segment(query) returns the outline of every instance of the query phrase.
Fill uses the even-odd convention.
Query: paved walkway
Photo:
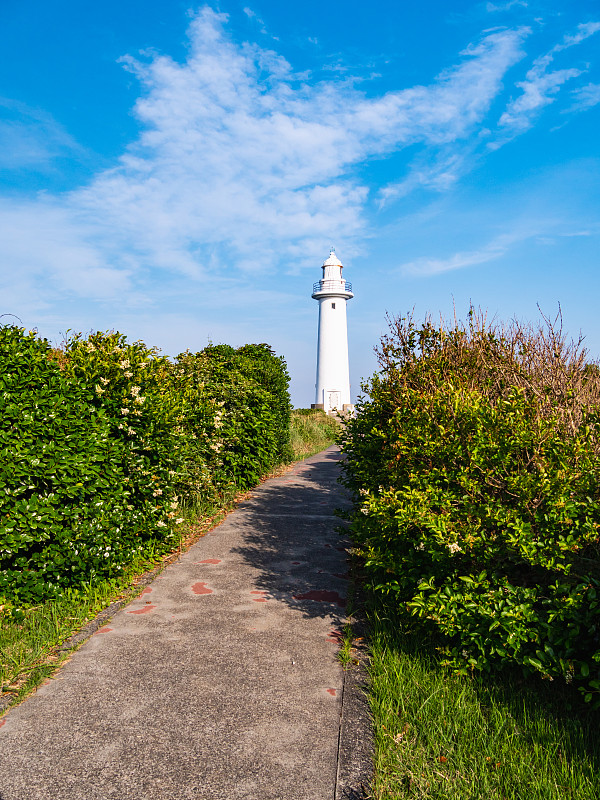
[[[345,620],[346,545],[335,530],[334,509],[348,503],[337,481],[339,452],[332,447],[257,488],[233,513],[163,572],[132,603],[121,610],[79,649],[56,677],[0,720],[0,800],[239,800],[330,800],[354,795],[340,783],[339,740],[344,675],[336,658],[339,632]]]

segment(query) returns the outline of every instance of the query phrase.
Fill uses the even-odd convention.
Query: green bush
[[[343,434],[345,482],[354,492],[357,502],[351,526],[377,590],[393,595],[399,608],[441,634],[450,664],[459,669],[494,669],[508,663],[576,683],[589,702],[600,697],[600,535],[600,464],[597,372],[585,366],[585,353],[578,344],[570,344],[551,325],[537,330],[520,327],[498,328],[472,318],[469,324],[446,331],[427,323],[418,329],[410,319],[394,320],[391,334],[383,339],[379,354],[382,370],[364,387],[370,398],[359,400],[357,418],[349,421]]]
[[[174,393],[180,400],[178,420],[185,452],[182,458],[183,474],[179,488],[182,495],[191,503],[201,503],[206,496],[247,488],[256,484],[260,477],[279,464],[290,459],[289,430],[291,408],[288,390],[289,378],[284,360],[276,356],[267,344],[243,346],[237,350],[225,345],[210,346],[199,353],[182,353],[176,359],[169,378]]]
[[[119,333],[94,333],[86,339],[76,334],[60,352],[51,348],[47,341],[16,327],[1,327],[0,336],[0,598],[14,605],[35,603],[62,594],[66,588],[118,573],[125,564],[148,549],[170,549],[178,539],[179,507],[208,505],[227,492],[250,487],[266,472],[289,457],[289,414],[288,375],[283,360],[275,356],[267,345],[248,345],[238,350],[221,345],[194,355],[185,353],[172,362],[141,342],[130,343]]]

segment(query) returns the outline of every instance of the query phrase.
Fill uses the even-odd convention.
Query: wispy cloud
[[[530,237],[535,234],[510,233],[499,235],[478,249],[467,251],[460,251],[444,258],[424,257],[402,264],[399,269],[403,274],[425,277],[463,268],[481,265],[498,258],[505,254],[514,243]]]
[[[125,66],[139,79],[143,92],[134,109],[141,126],[140,138],[127,149],[116,167],[100,174],[86,186],[67,195],[3,210],[4,234],[0,241],[2,259],[34,275],[47,274],[49,282],[95,297],[129,297],[140,303],[152,272],[159,270],[197,280],[237,271],[242,274],[269,273],[283,264],[310,264],[332,240],[345,241],[347,252],[356,251],[367,234],[365,212],[369,187],[355,175],[355,168],[415,142],[436,149],[469,137],[482,119],[501,86],[502,74],[521,56],[520,45],[526,31],[495,31],[464,51],[458,64],[442,72],[429,86],[417,86],[368,99],[352,80],[338,78],[310,85],[305,75],[296,75],[289,63],[276,52],[251,44],[237,45],[226,34],[227,17],[205,7],[193,19],[189,27],[190,48],[184,64],[163,55],[152,55],[146,60],[124,58]],[[453,179],[447,165],[428,181],[440,185]]]
[[[362,170],[372,160],[385,158],[412,144],[421,147],[422,156],[414,160],[405,179],[391,180],[379,198],[387,201],[420,187],[444,191],[470,169],[485,137],[485,118],[502,90],[505,73],[521,59],[528,28],[493,30],[459,54],[456,62],[429,83],[367,97],[358,81],[346,77],[312,82],[307,74],[298,74],[278,52],[252,44],[236,44],[227,33],[227,17],[205,7],[190,20],[188,57],[182,64],[163,54],[122,60],[140,82],[142,92],[133,110],[140,126],[140,134],[112,169],[100,172],[87,186],[64,195],[0,205],[0,259],[20,274],[33,298],[66,293],[132,305],[160,303],[162,283],[155,276],[167,274],[202,287],[203,297],[216,296],[233,273],[242,278],[311,266],[332,241],[344,241],[346,253],[357,253],[369,235],[368,214],[371,190]],[[479,252],[458,253],[448,262],[422,262],[417,269],[428,274],[493,259],[506,242],[501,239]],[[592,27],[581,26],[574,38],[592,35]],[[565,40],[563,48],[577,43]]]
[[[564,38],[563,42],[558,45],[554,48],[554,52],[558,52],[574,45],[578,44],[593,35],[600,30],[600,22],[589,22],[587,23],[581,23],[574,34],[567,34]]]
[[[249,19],[258,24],[259,28],[261,34],[268,34],[268,31],[266,27],[265,23],[261,17],[252,9],[248,7],[244,7],[243,12]],[[278,40],[278,37],[271,37],[275,40]]]
[[[499,124],[511,135],[523,132],[531,127],[538,112],[544,107],[554,102],[556,96],[563,84],[572,79],[581,76],[586,70],[572,67],[555,70],[548,69],[557,54],[580,43],[600,30],[600,22],[591,22],[578,25],[575,33],[565,35],[562,41],[556,45],[548,52],[534,61],[532,67],[527,73],[524,81],[519,82],[515,85],[522,90],[522,94],[510,103],[500,118]]]
[[[564,110],[564,113],[585,111],[600,103],[600,84],[589,83],[585,86],[577,88],[572,92],[571,96],[573,100],[573,104],[568,108]]]
[[[405,197],[409,195],[416,190],[421,189],[443,192],[449,189],[457,183],[461,177],[472,169],[477,158],[474,148],[467,143],[460,148],[455,146],[443,148],[436,156],[432,157],[430,153],[418,157],[411,163],[408,175],[403,180],[384,186],[379,192],[379,204],[382,208],[390,201]]]
[[[65,155],[70,155],[74,152],[81,152],[81,148],[77,143],[52,116],[43,110],[32,108],[20,102],[0,97],[0,169],[19,169],[28,168],[43,169],[50,166],[56,158]]]
[[[582,229],[577,221],[547,217],[534,219],[529,212],[520,218],[507,223],[507,231],[492,237],[478,248],[469,250],[461,250],[442,257],[424,257],[403,263],[397,268],[402,274],[423,277],[427,277],[465,268],[480,266],[499,259],[506,255],[514,248],[529,241],[552,245],[564,238],[597,236],[600,232],[600,224],[594,223]]]
[[[491,13],[499,12],[503,12],[509,10],[515,6],[520,6],[526,8],[528,7],[528,3],[523,0],[507,0],[507,2],[498,3],[486,2],[486,10]]]

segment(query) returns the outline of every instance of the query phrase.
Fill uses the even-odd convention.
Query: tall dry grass
[[[582,335],[575,339],[565,334],[560,309],[553,320],[543,314],[537,323],[524,323],[516,320],[506,323],[488,319],[484,311],[471,309],[465,322],[455,318],[449,323],[434,324],[430,318],[417,327],[412,314],[402,317],[387,317],[390,329],[375,349],[380,367],[388,375],[394,374],[397,380],[390,384],[408,388],[433,389],[443,383],[460,384],[461,388],[480,392],[493,403],[505,398],[517,386],[528,399],[535,400],[538,413],[545,417],[555,417],[566,433],[574,435],[588,411],[600,407],[600,367],[597,360],[591,359]],[[427,367],[422,369],[418,363],[427,358]]]

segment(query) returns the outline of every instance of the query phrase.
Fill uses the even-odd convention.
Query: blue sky
[[[289,364],[294,404],[303,407],[314,401],[317,305],[309,295],[332,244],[356,293],[348,308],[352,391],[376,368],[372,349],[386,326],[385,313],[466,314],[470,302],[501,318],[537,319],[538,307],[552,316],[561,304],[566,328],[576,336],[581,329],[593,357],[600,356],[599,282],[600,236],[600,6],[592,1],[394,2],[234,2],[195,6],[175,0],[52,0],[1,0],[0,21],[0,313],[15,313],[25,325],[58,342],[66,330],[116,329],[172,354],[214,343],[270,342]]]

